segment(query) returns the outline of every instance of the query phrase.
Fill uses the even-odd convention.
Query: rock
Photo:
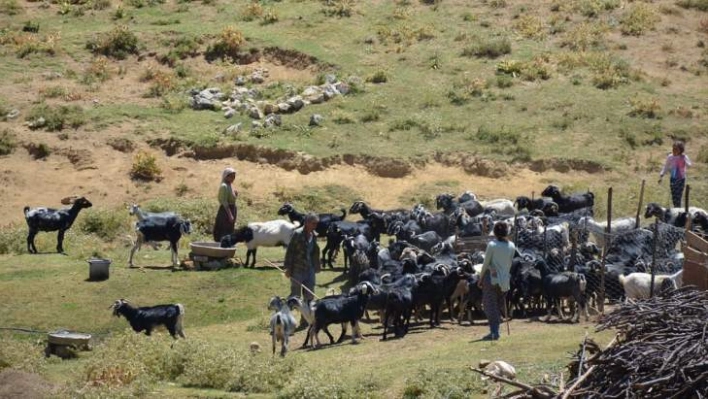
[[[261,122],[257,121],[252,121],[251,124],[251,129],[254,130],[261,129],[263,128],[263,124]]]
[[[321,125],[324,120],[323,116],[319,114],[314,114],[310,117],[309,126],[321,126]]]
[[[236,112],[233,108],[226,108],[225,112],[224,113],[224,117],[228,119],[234,116]]]
[[[238,76],[237,78],[236,76],[235,82],[234,82],[236,86],[243,86],[246,84],[246,80],[244,76]]]
[[[46,125],[46,121],[44,117],[40,117],[38,118],[33,120],[25,123],[31,129],[38,129],[43,127]]]
[[[277,114],[269,114],[265,119],[264,123],[264,127],[269,128],[275,126],[281,126],[282,122],[282,120],[281,115]]]
[[[252,83],[259,84],[264,82],[265,80],[263,76],[258,72],[254,72],[251,76],[250,79]]]
[[[321,88],[317,86],[310,86],[306,88],[305,88],[301,94],[304,97],[310,97],[318,95],[321,93]]]
[[[349,93],[350,91],[350,86],[346,83],[342,82],[338,82],[334,85],[336,89],[340,94],[345,95]]]
[[[211,110],[215,109],[215,105],[213,101],[199,96],[195,96],[190,99],[190,107],[195,110]]]
[[[301,96],[296,96],[289,98],[286,102],[291,108],[291,112],[296,112],[303,108],[305,104]]]
[[[17,109],[12,109],[6,116],[7,119],[13,119],[17,118],[20,114],[20,111]]]
[[[311,104],[319,104],[324,103],[326,99],[324,93],[319,93],[318,95],[309,97],[308,96],[307,101]]]
[[[232,125],[231,125],[225,129],[224,134],[230,135],[234,135],[240,132],[241,131],[242,123],[240,122]]]
[[[263,113],[258,107],[252,106],[247,110],[247,114],[250,118],[255,119],[261,119],[264,117]]]
[[[285,103],[281,103],[277,104],[278,111],[276,112],[281,113],[288,113],[291,109],[292,108],[289,104]]]
[[[266,115],[268,115],[276,113],[280,111],[279,107],[277,105],[270,103],[265,103],[263,107],[263,113]]]
[[[326,74],[324,78],[326,83],[332,84],[338,81],[336,75],[332,74]]]
[[[53,71],[50,71],[42,73],[42,77],[47,80],[50,80],[59,79],[63,77],[63,74],[59,72]]]

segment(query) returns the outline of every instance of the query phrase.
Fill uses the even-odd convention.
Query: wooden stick
[[[309,293],[313,295],[314,298],[319,300],[321,298],[299,281],[291,277],[287,277],[291,280],[299,284],[301,288],[305,290]],[[264,260],[271,266],[277,269],[283,273],[285,273],[285,271],[267,259]]]
[[[493,374],[487,373],[486,371],[470,366],[471,370],[481,374],[497,381],[500,381],[513,386],[524,389],[531,393],[534,397],[538,397],[546,399],[549,399],[556,396],[554,392],[553,395],[542,393],[538,388],[519,382],[513,381],[503,377],[497,376]]]
[[[580,384],[583,381],[593,372],[597,365],[593,365],[581,376],[571,385],[567,391],[566,390],[561,398],[562,399],[568,399],[572,393]]]

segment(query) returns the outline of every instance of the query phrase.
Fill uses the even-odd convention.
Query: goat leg
[[[57,238],[57,252],[61,254],[64,254],[63,246],[63,242],[65,233],[65,230],[59,230]]]

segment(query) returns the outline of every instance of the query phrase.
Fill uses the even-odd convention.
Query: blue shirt
[[[493,240],[487,244],[481,276],[484,276],[485,272],[489,271],[491,275],[491,283],[500,287],[503,292],[510,290],[510,271],[512,262],[516,249],[514,243],[507,241]]]

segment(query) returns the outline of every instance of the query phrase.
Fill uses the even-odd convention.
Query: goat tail
[[[344,208],[340,208],[340,210],[342,213],[342,215],[341,220],[347,219],[346,218],[347,214],[347,210]]]
[[[625,286],[626,276],[622,274],[619,275],[619,280],[620,284],[624,287]]]
[[[581,292],[586,292],[587,282],[584,275],[582,274],[578,274],[579,280],[579,287]]]
[[[28,211],[29,213],[30,208],[29,206],[25,206],[23,209],[24,216],[27,217]]]

